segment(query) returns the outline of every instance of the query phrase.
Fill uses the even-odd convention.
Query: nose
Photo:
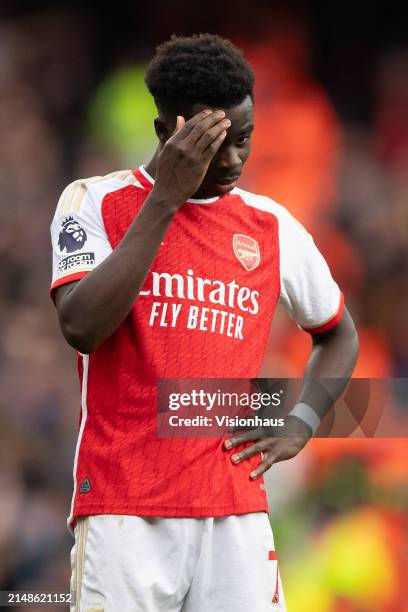
[[[217,166],[221,171],[230,170],[232,175],[234,171],[240,171],[241,165],[242,165],[240,157],[237,150],[233,147],[225,147],[224,149],[220,150],[217,159]]]

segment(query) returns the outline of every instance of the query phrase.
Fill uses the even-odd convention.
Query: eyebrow
[[[254,130],[254,126],[253,124],[249,124],[251,125],[245,126],[239,130],[239,133],[248,132],[252,132]]]

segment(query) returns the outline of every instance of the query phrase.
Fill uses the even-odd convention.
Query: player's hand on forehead
[[[205,109],[186,121],[181,115],[177,116],[175,132],[166,142],[158,155],[155,186],[156,192],[161,189],[166,191],[168,198],[168,193],[173,193],[173,200],[181,204],[197,192],[207,171],[209,164],[224,140],[232,122],[226,118],[224,110],[215,110]],[[175,177],[179,178],[175,182]]]
[[[186,140],[190,144],[197,144],[204,134],[209,133],[204,143],[204,148],[221,133],[228,128],[231,124],[230,120],[225,118],[225,111],[218,109],[216,110],[204,109],[189,119],[175,135],[178,140]]]

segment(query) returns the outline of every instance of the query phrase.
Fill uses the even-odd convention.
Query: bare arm
[[[83,353],[93,352],[114,332],[130,311],[140,291],[166,232],[180,207],[199,187],[211,160],[223,141],[230,123],[223,111],[203,111],[185,123],[183,117],[178,117],[176,132],[167,142],[158,156],[157,175],[154,187],[121,242],[107,258],[81,280],[58,288],[55,297],[60,324],[64,336],[72,347]]]
[[[303,387],[299,401],[310,405],[321,419],[342,394],[347,385],[355,366],[359,351],[359,344],[357,332],[353,320],[345,307],[341,322],[336,327],[329,331],[312,337],[313,343],[313,348],[305,369]]]
[[[129,312],[139,293],[162,240],[177,210],[170,207],[168,201],[164,202],[152,191],[122,241],[104,261],[81,280],[57,288],[55,298],[61,329],[68,343],[74,348],[83,353],[92,353],[113,333]]]
[[[341,322],[331,330],[313,337],[313,348],[305,369],[304,381],[299,401],[308,404],[322,418],[340,396],[346,387],[354,368],[358,356],[359,346],[357,333],[352,318],[345,307]],[[225,442],[226,448],[233,448],[251,441],[255,443],[231,457],[233,463],[238,463],[262,452],[264,457],[260,464],[251,474],[251,478],[256,478],[265,472],[276,462],[292,458],[300,452],[312,435],[312,429],[297,416],[286,416],[282,437],[265,437],[259,429],[236,435]]]

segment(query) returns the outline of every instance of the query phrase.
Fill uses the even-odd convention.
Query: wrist
[[[165,192],[160,190],[160,187],[155,185],[152,190],[149,196],[149,200],[157,206],[168,211],[173,214],[177,212],[184,203],[185,200],[182,200],[181,198],[167,190]]]
[[[309,427],[313,436],[320,425],[320,419],[316,412],[307,404],[301,402],[296,404],[294,408],[289,412],[287,416],[294,416],[301,420],[305,424]]]

